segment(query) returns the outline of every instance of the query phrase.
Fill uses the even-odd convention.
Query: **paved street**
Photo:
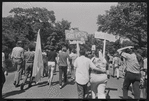
[[[34,82],[32,87],[28,89],[27,86],[29,85],[27,85],[23,88],[26,90],[22,91],[21,92],[20,87],[16,88],[14,87],[13,82],[14,76],[14,72],[9,73],[8,77],[7,75],[6,77],[6,81],[3,88],[2,92],[4,100],[5,99],[15,99],[20,98],[27,99],[36,98],[34,99],[47,98],[69,98],[67,99],[73,98],[73,99],[77,98],[77,87],[75,83],[69,78],[69,83],[61,89],[59,88],[58,79],[59,81],[59,77],[58,68],[55,76],[54,74],[54,77],[52,85],[49,89],[49,86],[47,84],[47,77],[42,78],[38,85],[35,85]],[[107,99],[121,99],[122,97],[122,86],[123,80],[121,69],[120,71],[120,77],[122,77],[118,80],[115,78],[110,77],[110,79],[108,81],[106,89],[107,97]],[[133,94],[132,96],[131,91],[129,91],[129,95],[130,99],[133,98]],[[110,67],[110,74],[112,74],[112,70]],[[90,97],[90,92],[89,94],[89,99]]]

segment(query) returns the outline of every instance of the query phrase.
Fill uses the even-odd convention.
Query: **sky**
[[[9,12],[12,8],[20,7],[21,8],[29,8],[36,7],[45,8],[50,11],[53,10],[55,14],[56,20],[57,21],[61,21],[63,19],[68,21],[71,22],[71,28],[79,28],[80,31],[85,31],[90,34],[92,34],[96,32],[98,27],[97,22],[97,18],[99,14],[105,14],[105,11],[110,9],[111,6],[116,6],[117,4],[117,2],[3,2],[2,5],[2,17],[5,17],[11,15]]]

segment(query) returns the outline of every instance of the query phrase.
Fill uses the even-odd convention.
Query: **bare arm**
[[[120,55],[122,51],[128,48],[133,48],[133,46],[126,46],[128,47],[124,47],[117,50],[117,51]]]

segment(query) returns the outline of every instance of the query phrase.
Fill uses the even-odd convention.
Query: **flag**
[[[38,32],[36,44],[35,53],[34,62],[33,67],[33,71],[32,76],[36,78],[34,79],[37,83],[41,78],[41,71],[43,68],[43,61],[42,56],[41,45],[40,34],[40,30],[39,28]]]

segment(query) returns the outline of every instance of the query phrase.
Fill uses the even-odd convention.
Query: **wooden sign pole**
[[[105,57],[105,53],[106,45],[106,39],[104,39],[103,51],[103,57]]]

